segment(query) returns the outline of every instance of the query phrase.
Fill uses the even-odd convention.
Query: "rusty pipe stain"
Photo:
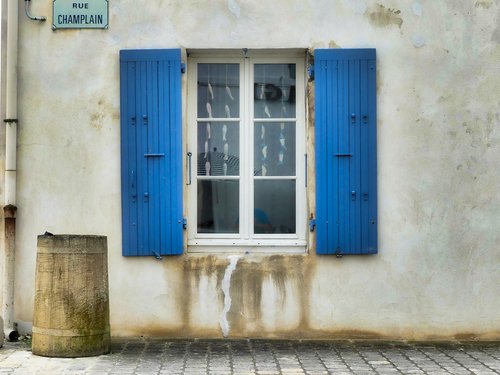
[[[3,303],[2,314],[4,319],[4,327],[5,337],[12,338],[12,332],[16,331],[14,323],[14,288],[15,252],[15,242],[16,220],[16,214],[17,208],[11,204],[4,207],[4,277],[3,281],[4,285],[3,294]]]

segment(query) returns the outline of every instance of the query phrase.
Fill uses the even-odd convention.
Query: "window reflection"
[[[295,176],[296,148],[295,122],[256,122],[254,126],[254,174],[257,176]]]
[[[239,64],[198,64],[198,92],[197,96],[198,102],[198,118],[239,118]]]
[[[257,234],[272,233],[296,233],[295,202],[295,180],[256,180],[254,196],[255,197],[254,220],[254,232]]]
[[[296,69],[295,64],[255,64],[254,69],[254,118],[294,118],[296,113],[295,104],[296,82]]]
[[[197,225],[198,229],[198,233],[239,233],[239,228],[238,222],[239,214],[239,182],[236,180],[198,180],[198,221]]]
[[[239,124],[236,122],[198,122],[198,166],[197,168],[198,176],[239,176]]]

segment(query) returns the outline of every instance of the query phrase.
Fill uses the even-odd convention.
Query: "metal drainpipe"
[[[17,168],[16,163],[17,129],[17,89],[18,23],[18,14],[19,0],[7,0],[7,42],[6,65],[6,119],[4,119],[6,130],[5,171],[5,187],[4,192],[5,196],[4,217],[4,250],[5,256],[4,261],[3,300],[2,313],[4,320],[4,330],[6,338],[14,338],[16,331],[14,320],[14,292],[15,270],[15,241],[16,219],[16,172]]]

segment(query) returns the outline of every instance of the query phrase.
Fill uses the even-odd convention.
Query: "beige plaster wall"
[[[402,338],[407,339],[500,338],[500,195],[497,190],[500,183],[500,5],[497,1],[307,0],[276,0],[272,3],[247,0],[110,1],[110,28],[106,30],[51,30],[51,0],[32,0],[32,13],[49,17],[47,24],[30,21],[20,12],[20,64],[17,258],[16,263],[16,319],[28,329],[32,320],[36,237],[43,232],[108,235],[112,335],[222,336],[226,329],[229,336]],[[379,255],[367,257],[318,257],[312,252],[302,256],[270,256],[186,255],[157,261],[153,258],[125,258],[121,256],[119,80],[118,51],[127,48],[173,48],[194,48],[377,48],[378,70],[378,111]],[[223,286],[228,279],[231,303],[228,313]],[[314,213],[313,194],[308,201]]]

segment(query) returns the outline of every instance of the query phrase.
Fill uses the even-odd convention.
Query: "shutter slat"
[[[378,249],[378,226],[377,203],[377,152],[376,148],[377,142],[377,129],[376,86],[376,61],[374,59],[368,61],[369,70],[368,73],[368,93],[369,115],[368,123],[369,129],[368,147],[369,169],[369,175],[368,179],[369,183],[369,201],[369,232],[368,253],[377,253]]]
[[[361,248],[361,232],[360,201],[361,193],[360,178],[361,168],[360,135],[360,98],[361,92],[360,87],[359,60],[349,60],[349,108],[352,116],[349,122],[349,146],[353,156],[349,161],[349,182],[350,196],[349,203],[350,209],[350,218],[349,225],[350,231],[349,244],[343,251],[349,253]]]
[[[338,217],[339,225],[339,236],[338,245],[334,252],[344,252],[349,245],[349,228],[350,220],[349,209],[350,204],[349,169],[351,158],[338,158],[339,162],[339,173],[338,180],[334,182],[339,185],[339,190],[338,197],[333,197],[338,199],[339,203],[339,213]],[[349,125],[350,121],[349,104],[349,63],[346,59],[339,61],[339,93],[338,98],[339,102],[340,114],[338,121],[339,132],[338,145],[338,154],[347,154],[351,153],[349,142]],[[335,126],[335,123],[330,118],[327,126]],[[329,105],[334,105],[330,100]]]
[[[370,195],[369,166],[369,122],[368,124],[369,117],[368,98],[369,90],[361,90],[360,96],[361,100],[360,115],[361,113],[360,130],[360,164],[361,180],[360,189],[361,197],[361,217],[365,218],[369,217],[369,204],[372,197]],[[360,224],[361,230],[361,248],[363,252],[368,252],[369,244],[369,220],[361,220]],[[368,64],[366,60],[361,61],[360,80],[361,87],[368,87]]]
[[[317,250],[317,254],[361,254],[377,252],[377,230],[376,219],[377,215],[376,168],[376,98],[375,49],[350,50],[332,49],[325,50],[315,50],[316,78],[315,87],[315,120],[316,163]]]
[[[147,147],[149,127],[147,113],[148,87],[147,61],[139,63],[140,68],[140,72],[137,78],[139,90],[138,101],[138,106],[139,110],[137,114],[139,120],[137,125],[138,143],[137,157],[138,161],[139,201],[138,235],[139,239],[139,244],[138,255],[148,255],[149,239],[149,225],[148,221],[149,207],[149,201],[148,170],[148,164],[146,159],[142,156],[148,152]]]
[[[158,132],[159,146],[159,151],[165,155],[163,163],[159,163],[159,173],[160,177],[159,182],[161,188],[159,188],[159,199],[163,202],[168,202],[164,205],[160,205],[160,224],[159,228],[160,254],[167,254],[170,248],[169,240],[172,235],[172,230],[169,224],[169,211],[167,207],[171,206],[170,193],[170,184],[168,183],[169,169],[171,161],[171,150],[167,149],[170,143],[169,130],[166,125],[169,123],[166,113],[168,113],[169,107],[168,105],[169,101],[167,80],[161,79],[158,82],[158,119],[159,127]],[[166,61],[159,61],[158,74],[161,77],[168,77],[166,67]]]
[[[125,104],[122,113],[121,125],[123,130],[122,135],[121,151],[122,155],[122,166],[121,170],[122,176],[122,195],[126,197],[122,208],[123,220],[123,229],[124,233],[123,240],[125,248],[130,249],[131,247],[136,248],[137,240],[137,177],[136,170],[137,170],[135,157],[136,151],[135,116],[135,63],[131,62],[121,62],[121,79],[122,83],[121,90],[121,102]],[[136,255],[131,253],[127,255]]]
[[[331,188],[338,192],[338,187],[337,183],[340,171],[340,160],[331,156],[335,153],[338,153],[339,133],[339,127],[327,126],[329,117],[335,121],[339,120],[340,107],[329,106],[325,101],[323,104],[326,111],[326,115],[323,119],[324,123],[324,134],[320,137],[325,137],[329,146],[326,153],[329,157],[326,161],[324,168],[326,169],[328,178],[325,188],[324,199],[329,203],[325,206],[328,207],[326,219],[328,224],[326,230],[329,232],[335,232],[337,235],[328,237],[326,243],[329,249],[334,249],[338,246],[338,234],[339,230],[338,215],[333,216],[334,212],[338,213],[339,209],[339,204],[338,199],[332,199],[328,200],[328,192]],[[325,96],[337,99],[339,94],[340,85],[338,67],[337,61],[326,61],[326,79],[328,83],[325,88]],[[328,163],[333,164],[331,168],[328,167]]]
[[[171,124],[178,124],[171,127],[171,132],[172,158],[171,162],[173,175],[178,184],[173,184],[172,192],[173,200],[172,205],[173,206],[171,223],[172,231],[172,245],[170,249],[172,255],[178,254],[182,254],[183,248],[183,211],[182,204],[183,200],[182,181],[182,141],[181,112],[182,108],[181,103],[181,82],[180,78],[181,66],[180,58],[175,60],[170,60],[169,64],[172,90],[170,94],[170,100],[171,108],[170,112],[171,120]]]
[[[149,228],[149,232],[148,239],[149,239],[148,250],[149,255],[156,253],[160,253],[159,229],[160,221],[159,176],[159,165],[164,162],[163,158],[144,158],[148,166],[149,206],[148,224]],[[148,153],[160,153],[158,146],[158,112],[159,108],[158,97],[158,82],[157,61],[147,62],[148,76],[148,106]]]
[[[325,81],[329,78],[326,76],[327,68],[327,61],[322,61],[317,64],[316,74],[317,76],[317,82],[315,86],[315,131],[316,157],[316,171],[317,185],[322,187],[327,186],[330,176],[326,158],[318,157],[320,155],[328,155],[331,147],[330,137],[324,137],[327,133],[326,122],[326,109],[324,100],[317,100],[327,96],[326,90],[328,86]],[[316,225],[316,230],[322,233],[328,233],[329,229],[327,225],[328,209],[327,205],[316,205],[316,212],[317,216]],[[316,245],[318,249],[328,249],[328,239],[332,237],[325,235],[316,237]],[[323,202],[331,202],[326,199],[327,188],[317,189],[317,200]],[[322,138],[327,138],[323,143]]]

